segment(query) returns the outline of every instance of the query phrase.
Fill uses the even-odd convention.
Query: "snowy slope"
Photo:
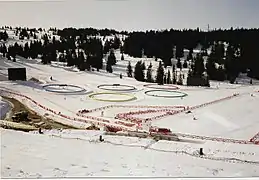
[[[209,159],[204,159],[194,154],[201,145],[192,146],[187,143],[177,143],[162,141],[155,143],[151,140],[145,139],[117,137],[111,136],[103,136],[104,142],[98,142],[98,132],[88,133],[83,135],[84,139],[76,139],[80,133],[73,133],[64,131],[63,133],[52,132],[45,135],[31,134],[6,130],[1,130],[2,142],[1,147],[2,151],[1,156],[2,162],[1,173],[2,177],[12,177],[35,178],[42,177],[46,178],[51,177],[75,177],[98,176],[142,176],[163,177],[167,176],[174,177],[215,177],[258,176],[258,154],[259,152],[257,147],[249,147],[248,151],[245,146],[238,150],[233,146],[227,146],[223,144],[211,144],[205,147],[204,151]],[[246,158],[247,162],[242,161]]]

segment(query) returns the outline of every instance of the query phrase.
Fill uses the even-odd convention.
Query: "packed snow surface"
[[[128,137],[120,137],[103,135],[104,142],[98,142],[100,132],[73,131],[53,132],[47,132],[43,135],[37,134],[18,132],[7,130],[1,130],[2,141],[1,146],[2,151],[1,156],[2,162],[1,173],[2,177],[44,178],[51,177],[75,177],[98,176],[153,176],[160,177],[164,176],[179,177],[221,177],[252,176],[258,176],[259,158],[259,151],[257,146],[242,145],[215,143],[198,144],[180,143],[165,141],[156,142],[150,139],[143,139]],[[205,157],[209,157],[209,159],[203,158],[196,154],[200,146],[204,146]]]

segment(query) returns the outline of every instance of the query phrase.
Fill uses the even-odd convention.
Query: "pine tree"
[[[24,58],[28,58],[30,56],[29,51],[29,47],[28,42],[26,42],[24,47],[24,51],[23,56]]]
[[[106,54],[110,51],[111,47],[110,43],[107,39],[104,44],[104,54]]]
[[[141,68],[143,71],[146,70],[145,62],[142,62],[141,67]]]
[[[2,34],[2,32],[0,32],[0,41],[2,38],[5,42],[8,38],[8,34],[5,30]]]
[[[182,74],[181,75],[180,73],[179,78],[177,82],[178,85],[183,85],[183,81]]]
[[[129,62],[127,68],[127,73],[128,77],[132,77],[132,67],[130,61]]]
[[[120,40],[117,36],[115,36],[114,41],[112,45],[112,46],[114,49],[118,49],[121,45],[121,41]]]
[[[47,55],[44,53],[41,58],[42,60],[43,65],[44,64],[48,64],[48,62]]]
[[[201,54],[197,54],[197,56],[195,60],[194,67],[194,75],[199,76],[197,77],[202,77],[203,72],[204,74],[205,69],[204,64],[204,60]]]
[[[113,71],[111,64],[106,64],[106,71],[110,73],[114,72]]]
[[[6,57],[7,49],[6,45],[4,43],[1,49],[1,53],[3,53],[3,57]]]
[[[185,60],[183,66],[183,68],[187,68],[188,67],[187,60]]]
[[[124,47],[122,46],[120,46],[120,53],[123,54],[124,52]]]
[[[176,68],[175,69],[175,65],[173,65],[173,72],[175,72]]]
[[[114,62],[114,61],[109,55],[108,60],[106,64],[106,71],[110,73],[112,73],[113,72],[112,65]]]
[[[116,63],[116,58],[113,50],[111,50],[109,56],[108,55],[108,60],[110,63],[110,65],[115,65]]]
[[[160,60],[159,65],[157,70],[157,74],[156,81],[159,85],[163,85],[164,83],[163,84],[164,76],[164,69]]]
[[[177,45],[176,50],[176,58],[182,58],[184,55],[184,49],[182,45]]]
[[[223,47],[225,47],[223,43],[217,43],[216,46],[216,53],[217,61],[216,62],[220,64],[223,64],[224,62],[225,52],[225,48]]]
[[[79,51],[78,62],[77,66],[80,71],[84,71],[86,69],[85,64],[84,52],[83,54],[82,50],[80,53]]]
[[[134,74],[134,78],[138,81],[142,81],[143,82],[145,78],[143,77],[145,77],[144,74],[142,63],[141,61],[138,61],[135,66]]]
[[[188,55],[187,56],[187,60],[192,60],[193,58],[193,54],[192,56],[193,52],[193,49],[190,49]]]
[[[173,72],[173,82],[171,83],[176,84],[177,82],[177,77],[176,72]]]
[[[34,40],[35,39],[37,39],[37,36],[35,32],[33,35]]]
[[[183,69],[182,68],[182,64],[179,58],[178,57],[177,64],[177,68]]]
[[[165,73],[163,79],[163,84],[167,84],[167,75]]]
[[[124,60],[124,55],[122,53],[121,58],[121,60]]]
[[[66,57],[65,57],[67,62],[67,66],[73,66],[74,65],[73,61],[72,54],[71,50],[68,50],[66,53]]]
[[[168,70],[167,74],[167,78],[166,83],[168,84],[172,84],[171,75],[170,71]]]
[[[88,54],[85,64],[85,66],[87,70],[88,71],[92,70],[91,69],[90,56]]]
[[[215,77],[217,76],[216,74],[217,70],[215,65],[217,57],[216,56],[216,50],[215,45],[213,45],[211,51],[211,52],[207,60],[206,67],[206,68],[209,78],[214,80],[218,78]]]
[[[65,57],[63,53],[61,53],[58,58],[58,61],[61,62],[66,62],[66,61]]]
[[[151,61],[149,67],[148,65],[147,74],[147,82],[153,82],[154,81],[152,75],[152,64]]]
[[[233,84],[235,81],[239,73],[239,68],[240,70],[239,66],[238,57],[236,57],[235,52],[235,50],[233,46],[231,45],[229,45],[227,49],[226,56],[225,64],[223,65],[225,65],[225,69],[227,77],[227,78],[230,82],[231,83]]]

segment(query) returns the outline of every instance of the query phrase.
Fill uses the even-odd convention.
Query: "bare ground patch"
[[[11,109],[10,117],[16,113],[23,111],[27,111],[28,113],[28,120],[24,121],[20,121],[21,124],[29,125],[33,126],[37,128],[48,129],[60,129],[58,128],[67,129],[78,129],[74,127],[73,127],[63,124],[57,122],[49,118],[46,118],[39,115],[34,111],[30,109],[19,101],[13,98],[8,98],[10,97],[3,96],[3,100],[4,99],[11,103],[13,106]],[[12,121],[12,118],[9,118],[5,120]]]

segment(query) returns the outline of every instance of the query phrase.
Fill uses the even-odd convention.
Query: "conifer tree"
[[[4,43],[2,47],[1,45],[1,53],[3,53],[3,57],[6,57],[7,52],[7,48],[5,44]]]
[[[176,45],[176,58],[182,58],[184,55],[184,49],[182,45],[178,45],[177,47]]]
[[[183,85],[183,81],[182,74],[181,75],[180,73],[179,78],[177,82],[178,85]]]
[[[187,62],[187,60],[185,60],[183,66],[183,68],[187,68],[188,67]]]
[[[144,75],[143,66],[141,61],[138,61],[135,66],[134,75],[134,76],[137,81],[144,81],[145,77]]]
[[[225,64],[224,64],[227,77],[227,78],[230,82],[231,83],[233,84],[235,81],[239,73],[239,64],[238,57],[236,57],[235,52],[235,50],[233,46],[231,45],[229,45],[227,49],[226,56]]]
[[[110,73],[114,72],[113,71],[112,66],[113,61],[114,62],[112,58],[109,58],[110,57],[109,55],[107,63],[106,64],[106,71]]]
[[[176,72],[173,72],[173,82],[171,83],[176,84],[177,82],[177,77]]]
[[[77,66],[80,71],[84,71],[86,69],[85,65],[85,61],[84,54],[81,50],[81,52],[79,52],[78,58],[78,62]]]
[[[24,51],[23,56],[24,58],[28,58],[30,56],[29,51],[29,46],[27,41],[24,46]]]
[[[116,58],[113,50],[111,50],[109,56],[108,55],[108,60],[110,63],[110,65],[115,65],[116,63]]]
[[[192,60],[193,58],[193,54],[192,56],[193,52],[193,49],[190,49],[188,55],[187,56],[187,60]]]
[[[111,64],[107,63],[106,66],[106,70],[107,72],[112,73],[113,71]]]
[[[204,64],[204,60],[201,54],[197,54],[197,56],[194,63],[194,74],[199,77],[202,77],[203,72],[204,74],[205,69]]]
[[[141,67],[143,71],[146,70],[145,62],[142,62]]]
[[[164,76],[164,69],[160,60],[159,65],[157,70],[157,74],[156,81],[159,85],[163,85],[164,83],[163,84]]]
[[[168,84],[172,84],[171,75],[170,71],[168,70],[167,74],[167,78],[166,83]]]
[[[173,72],[175,72],[176,68],[175,69],[175,65],[173,65]]]
[[[182,64],[180,60],[180,58],[178,58],[177,63],[177,68],[178,68],[182,69]]]
[[[167,84],[167,75],[165,73],[163,79],[163,84]]]
[[[118,49],[120,47],[121,43],[121,42],[119,38],[120,37],[115,36],[112,47],[115,49]]]
[[[129,62],[127,68],[127,73],[128,77],[132,77],[132,67],[130,61]]]
[[[153,82],[154,81],[152,75],[152,64],[151,61],[149,67],[148,65],[147,74],[147,82]]]
[[[87,71],[91,71],[91,65],[90,60],[90,56],[88,55],[86,59],[85,66],[87,70]]]

